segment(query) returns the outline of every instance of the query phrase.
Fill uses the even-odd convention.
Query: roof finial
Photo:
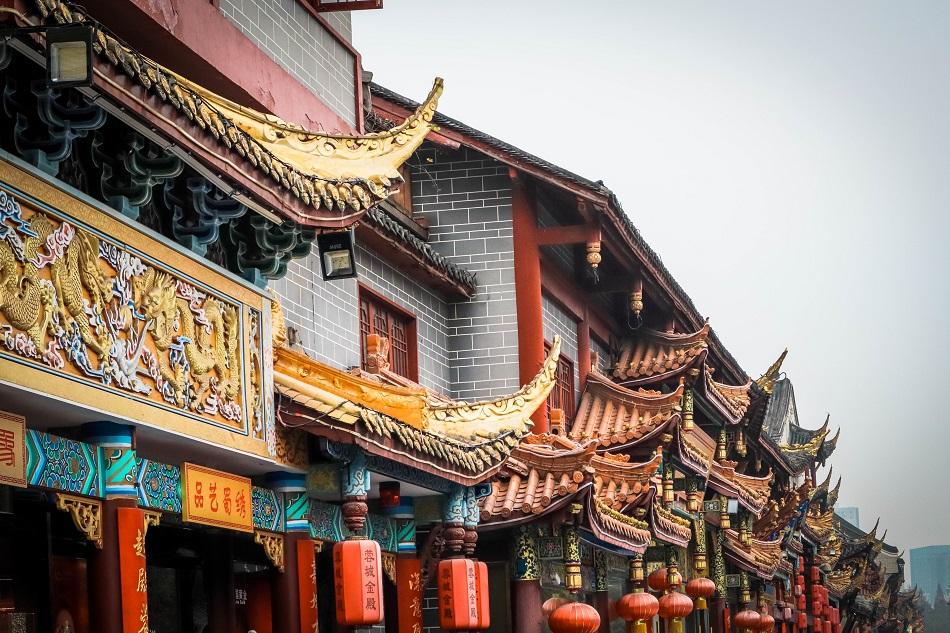
[[[774,389],[774,385],[779,376],[782,365],[788,353],[787,347],[774,363],[756,380],[756,384],[764,391],[768,394],[772,394]]]

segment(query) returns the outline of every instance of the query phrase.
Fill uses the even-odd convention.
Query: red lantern
[[[805,583],[805,579],[803,574],[798,574],[796,578],[796,585],[803,587],[804,587]]]
[[[355,539],[336,543],[333,548],[335,593],[336,597],[336,618],[338,623],[345,626],[359,627],[377,624],[383,620],[381,555],[379,545],[376,541],[364,539]]]
[[[750,633],[757,630],[758,628],[761,617],[759,613],[750,609],[746,609],[735,615],[734,622],[739,630],[745,633]]]
[[[813,618],[812,626],[814,633],[823,633],[822,624],[822,620],[819,615]]]
[[[812,583],[817,583],[820,579],[820,572],[819,567],[813,565],[810,569],[810,575]]]
[[[784,607],[782,616],[785,621],[790,622],[792,621],[792,610],[790,607],[786,606],[787,607]]]
[[[665,619],[671,620],[671,624],[668,629],[672,633],[682,633],[683,629],[683,624],[682,619],[690,614],[693,610],[693,603],[688,596],[676,591],[673,591],[666,594],[659,599],[659,615]]]
[[[799,629],[804,630],[807,628],[807,617],[804,612],[800,611],[798,615],[797,626]]]
[[[760,616],[759,626],[758,630],[767,633],[772,633],[774,629],[775,619],[767,612],[763,611]]]
[[[584,603],[572,602],[558,607],[547,620],[552,633],[596,633],[600,625],[600,616],[595,608]]]
[[[542,613],[544,618],[548,619],[555,610],[560,607],[571,602],[570,600],[562,597],[551,597],[542,604]]]
[[[476,597],[478,615],[476,625],[472,630],[483,630],[489,628],[490,624],[490,609],[488,571],[487,564],[476,560],[475,565]]]
[[[822,625],[823,623],[823,633],[831,633],[831,622],[828,620],[823,620]],[[817,628],[816,626],[816,630],[817,632]]]
[[[616,610],[619,616],[629,623],[636,622],[636,627],[627,627],[636,633],[646,633],[648,627],[646,623],[658,614],[659,602],[652,594],[644,592],[635,592],[624,595],[617,601]]]
[[[694,578],[687,583],[685,589],[687,595],[694,599],[697,610],[704,610],[708,607],[706,599],[711,597],[715,594],[716,588],[715,583],[708,578],[702,577]]]
[[[667,567],[660,567],[648,576],[647,581],[649,588],[653,591],[658,592],[662,592],[668,589],[667,574]]]
[[[400,504],[401,495],[400,492],[400,483],[396,481],[387,481],[379,483],[379,502],[381,507],[389,509],[397,508]]]
[[[477,628],[479,611],[477,597],[475,564],[473,560],[462,558],[441,560],[438,567],[438,598],[440,626],[443,630],[469,630]]]
[[[796,608],[800,611],[804,611],[806,608],[806,598],[804,594],[798,594],[797,599]]]
[[[730,609],[726,606],[723,611],[723,631],[731,631],[731,614]]]

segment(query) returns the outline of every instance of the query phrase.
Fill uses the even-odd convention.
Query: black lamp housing
[[[355,236],[352,229],[347,231],[323,233],[317,236],[318,251],[320,258],[323,280],[331,280],[357,277],[355,258]]]
[[[46,60],[48,85],[55,88],[66,87],[91,86],[93,79],[93,66],[92,55],[93,27],[82,23],[67,24],[69,25],[47,27],[46,32]]]

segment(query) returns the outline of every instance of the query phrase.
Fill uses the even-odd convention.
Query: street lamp
[[[323,280],[331,280],[349,278],[357,276],[355,261],[354,246],[355,240],[353,230],[348,231],[325,233],[320,234],[317,239],[322,271]]]
[[[48,82],[51,87],[64,87],[87,86],[92,84],[93,67],[92,60],[92,27],[82,24],[46,28],[46,36],[47,46],[46,50],[47,74]]]

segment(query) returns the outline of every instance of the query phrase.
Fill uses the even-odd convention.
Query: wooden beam
[[[539,228],[537,231],[538,245],[552,245],[573,244],[595,242],[600,242],[601,236],[599,226],[593,223]]]

